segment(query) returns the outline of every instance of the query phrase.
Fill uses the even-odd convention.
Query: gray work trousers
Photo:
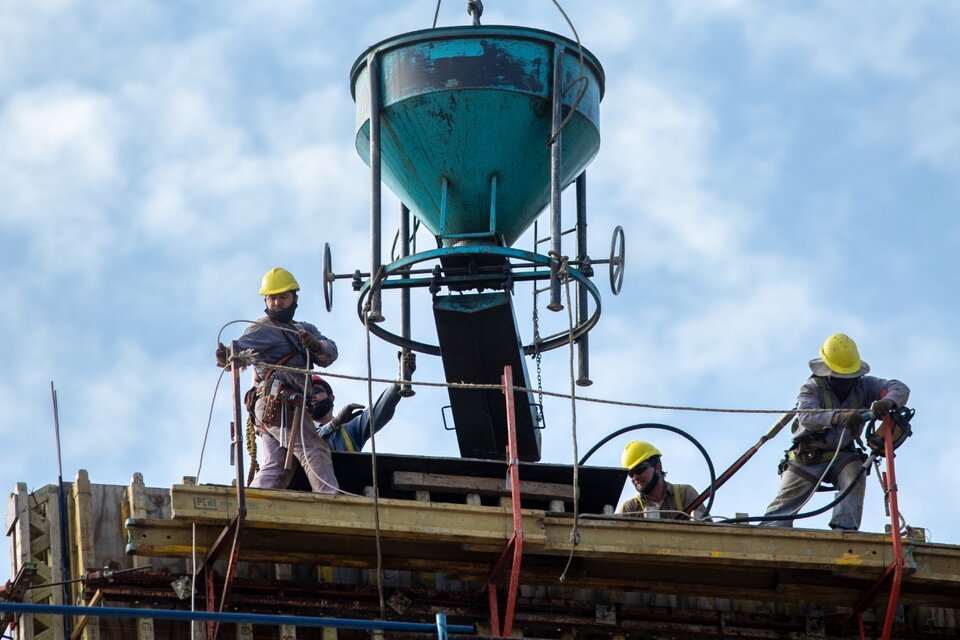
[[[338,494],[339,485],[334,473],[329,445],[317,432],[311,419],[308,415],[303,421],[303,425],[294,447],[293,454],[305,471],[313,492],[328,494]],[[266,426],[267,433],[261,433],[261,442],[264,453],[264,461],[250,485],[252,488],[285,489],[289,486],[296,468],[284,469],[288,449],[286,445],[291,435],[291,429],[282,429],[278,426]],[[262,414],[258,402],[257,410],[258,419]]]
[[[781,473],[778,494],[768,507],[764,515],[783,516],[813,509],[809,504],[801,510],[803,503],[815,488],[812,480],[796,472],[791,463]],[[829,525],[833,529],[854,531],[859,529],[863,508],[863,502],[866,485],[865,475],[844,499],[834,507]],[[835,484],[838,495],[854,480],[861,465],[859,456],[852,462],[848,462],[851,456],[841,453],[831,469],[826,480]],[[818,479],[827,467],[828,461],[818,464],[801,466],[802,471]],[[760,522],[763,526],[786,527],[793,527],[793,519]],[[837,473],[833,473],[839,463],[844,463]]]

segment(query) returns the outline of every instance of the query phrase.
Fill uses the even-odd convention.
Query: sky
[[[8,307],[0,317],[5,379],[0,388],[0,487],[55,485],[58,473],[49,382],[57,387],[64,481],[86,468],[95,483],[124,485],[139,471],[149,486],[164,487],[199,474],[201,482],[229,483],[230,397],[213,362],[216,343],[238,337],[246,321],[262,316],[259,279],[272,266],[286,266],[303,286],[297,318],[313,322],[340,347],[332,373],[366,376],[366,338],[349,280],[336,282],[332,313],[323,308],[321,249],[329,241],[336,273],[350,273],[369,264],[369,171],[354,149],[355,123],[348,71],[368,46],[402,32],[431,27],[435,2],[213,0],[209,2],[0,0],[0,274]],[[910,385],[915,433],[896,454],[900,507],[909,525],[925,528],[933,542],[960,544],[957,391],[960,374],[960,215],[960,4],[939,2],[810,2],[563,0],[562,7],[606,73],[599,154],[588,169],[590,257],[605,260],[616,224],[627,232],[624,290],[612,296],[602,267],[595,278],[603,297],[600,322],[591,334],[591,386],[577,393],[617,401],[730,409],[790,409],[825,336],[842,331],[854,338],[876,375]],[[684,429],[705,446],[719,472],[757,442],[777,416],[655,410],[577,402],[576,445],[579,455],[616,428],[657,421]],[[377,439],[378,452],[457,457],[456,436],[442,428],[446,392],[421,387]],[[717,492],[713,515],[761,514],[777,491],[776,466],[790,442],[783,432]],[[617,438],[596,452],[589,464],[617,466],[623,446],[636,436],[660,447],[670,480],[705,487],[707,467],[692,443],[670,432],[642,431]],[[573,36],[552,2],[487,0],[483,24],[516,24]],[[546,399],[543,461],[568,465],[576,458],[570,400]],[[569,391],[569,353],[561,348],[542,356],[543,389]],[[881,531],[888,522],[878,481],[870,475],[862,530]],[[396,347],[371,339],[373,376],[391,379],[396,373]],[[434,342],[428,292],[414,290],[415,338]],[[517,285],[517,321],[526,342],[532,334],[531,289]],[[366,383],[334,380],[338,405],[367,401]],[[440,6],[438,26],[467,25],[462,1]],[[443,381],[440,359],[421,355],[415,380]],[[394,237],[398,201],[384,188],[384,237]],[[540,298],[543,327],[566,327],[566,315],[547,312]],[[385,298],[388,324],[399,317],[396,298]],[[573,199],[564,196],[564,224],[572,224]],[[529,232],[515,246],[530,251]],[[805,523],[826,528],[827,515]],[[569,235],[563,253],[575,252]]]

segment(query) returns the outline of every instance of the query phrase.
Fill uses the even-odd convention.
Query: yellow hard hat
[[[289,291],[298,291],[300,287],[293,275],[285,269],[280,267],[275,267],[267,272],[263,277],[259,295],[273,295],[283,293]]]
[[[629,470],[641,464],[645,461],[652,457],[661,455],[661,452],[653,445],[647,442],[641,441],[631,441],[624,449],[621,458],[622,465],[625,469]]]
[[[861,359],[856,343],[848,335],[837,333],[828,337],[822,344],[819,352],[821,357],[810,361],[810,367],[815,375],[848,378],[855,378],[866,374],[870,369],[868,364]]]

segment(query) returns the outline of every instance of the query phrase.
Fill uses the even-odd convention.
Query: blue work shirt
[[[321,436],[325,438],[331,450],[344,451],[360,451],[371,436],[370,431],[370,409],[365,409],[362,413],[339,427],[331,423],[322,426],[317,429]],[[376,433],[391,420],[395,413],[395,409],[401,398],[399,385],[393,384],[381,394],[375,404],[373,412]]]

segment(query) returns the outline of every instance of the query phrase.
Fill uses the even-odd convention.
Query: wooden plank
[[[11,537],[10,551],[11,555],[11,566],[14,575],[26,562],[35,562],[32,553],[30,525],[29,492],[26,483],[17,483],[15,490],[8,502],[8,518],[7,523],[8,533]],[[18,639],[26,639],[35,638],[36,630],[35,622],[36,616],[20,616],[16,634]],[[38,563],[38,574],[41,580],[45,580],[44,573],[49,577],[49,568],[43,563]],[[29,597],[32,602],[36,603],[38,598],[42,596],[37,590],[31,590]]]
[[[88,472],[82,469],[78,471],[76,480],[73,485],[74,526],[74,535],[77,561],[74,567],[74,572],[81,575],[88,570],[97,569],[94,543],[95,533],[92,509],[92,492]],[[100,640],[99,619],[91,616],[83,632],[83,640]]]
[[[380,536],[385,539],[424,539],[462,543],[465,539],[477,543],[499,544],[506,541],[512,531],[511,512],[495,508],[480,508],[463,505],[418,502],[393,499],[380,499]],[[375,535],[373,503],[367,499],[341,495],[333,496],[323,504],[318,503],[312,493],[248,489],[246,493],[246,527],[260,527],[284,530],[311,531],[371,537]],[[224,523],[235,510],[235,492],[229,487],[193,487],[178,485],[171,489],[174,520],[202,523]],[[525,545],[544,541],[543,534],[536,522],[540,511],[524,510]]]
[[[395,471],[392,477],[392,484],[395,489],[410,491],[418,490],[449,493],[476,494],[490,496],[506,496],[511,494],[510,481],[503,479],[405,471]],[[525,481],[521,480],[521,491],[524,498],[539,500],[562,500],[573,501],[573,485],[554,483]]]
[[[121,515],[122,521],[126,521],[127,517],[142,518],[149,517],[154,511],[151,506],[143,476],[140,472],[135,472],[126,491],[126,499],[122,502]],[[155,640],[155,629],[154,620],[147,618],[137,618],[137,640]],[[153,563],[147,559],[134,556],[131,563],[134,568],[144,567]]]
[[[638,589],[712,597],[748,597],[760,600],[815,597],[819,601],[847,603],[879,576],[892,559],[889,535],[861,533],[850,534],[797,529],[781,529],[594,516],[579,519],[580,540],[567,583],[592,587]],[[290,492],[249,490],[247,494],[248,515],[241,558],[368,568],[374,555],[372,502],[361,498]],[[484,574],[513,529],[510,511],[500,508],[382,499],[380,506],[384,567],[407,570],[446,570],[469,578]],[[176,487],[172,488],[174,521],[130,523],[134,550],[149,555],[183,555],[189,553],[189,525],[198,522],[198,551],[202,551],[235,510],[233,490],[227,487]],[[572,517],[526,509],[522,513],[525,534],[523,576],[524,584],[555,581],[569,554]],[[904,578],[903,601],[960,606],[960,547],[914,543],[912,555],[918,570]]]

